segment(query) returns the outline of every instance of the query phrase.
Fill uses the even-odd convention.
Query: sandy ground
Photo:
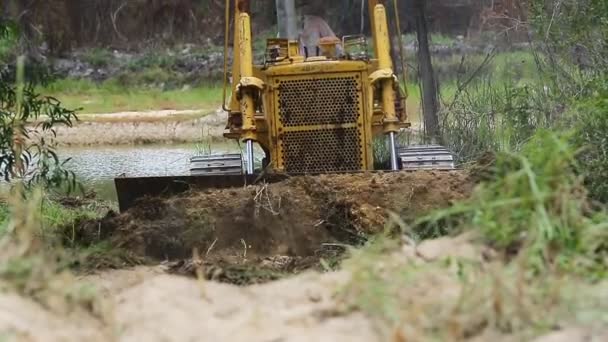
[[[85,114],[78,115],[79,119],[82,121],[106,122],[111,121],[149,121],[172,120],[177,120],[187,118],[193,118],[200,117],[205,115],[202,110],[157,110],[155,111],[131,111],[111,113]]]
[[[0,295],[0,336],[22,341],[257,341],[263,342],[280,341],[375,341],[379,340],[370,321],[362,313],[337,314],[334,291],[349,279],[347,273],[334,273],[321,276],[311,273],[263,285],[244,287],[200,281],[184,277],[167,275],[158,267],[142,267],[134,269],[110,271],[81,278],[80,281],[97,285],[100,294],[109,310],[105,319],[96,319],[85,313],[75,313],[71,315],[56,315],[31,300],[14,295]]]
[[[372,321],[361,312],[344,309],[336,295],[352,280],[349,271],[322,273],[310,272],[266,284],[241,287],[166,274],[166,267],[162,265],[154,267],[143,266],[128,269],[104,271],[96,274],[78,277],[77,282],[81,284],[93,284],[105,310],[102,317],[94,317],[88,313],[80,311],[58,314],[29,299],[10,294],[0,295],[0,334],[21,341],[244,341],[250,342],[297,341],[383,341]],[[477,251],[461,239],[443,239],[402,250],[398,258],[411,258],[420,263],[445,257],[479,258]],[[455,293],[458,289],[447,283],[445,294]],[[449,250],[446,245],[458,247]]]
[[[340,301],[339,293],[352,278],[348,270],[323,274],[311,272],[266,284],[240,287],[166,274],[163,266],[106,271],[81,277],[76,281],[82,284],[95,284],[97,296],[105,308],[104,314],[96,317],[82,311],[57,313],[31,300],[12,294],[0,294],[0,340],[33,341],[243,341],[249,342],[310,341],[422,341],[413,333],[392,337],[382,336],[371,318],[356,310],[346,310]],[[481,260],[482,251],[470,242],[469,236],[426,241],[418,246],[407,245],[395,252],[394,259],[421,265],[429,262],[459,258],[470,261]],[[438,302],[458,299],[461,290],[456,275],[457,271],[447,269],[441,274],[431,274],[417,282],[403,285],[420,309],[426,304],[434,305]],[[595,342],[606,341],[608,331],[574,326],[567,326],[533,341],[540,342]],[[517,341],[509,336],[483,334],[473,341]]]
[[[153,276],[141,283],[122,290],[116,296],[116,319],[121,341],[179,341],[205,340],[212,341],[371,341],[378,340],[372,327],[363,315],[356,313],[340,316],[334,315],[336,304],[332,296],[334,290],[349,278],[344,274],[337,273],[321,277],[310,274],[268,284],[244,288],[214,283],[200,283],[194,280],[164,275]]]
[[[142,112],[129,112],[109,114],[83,115],[80,122],[76,123],[73,127],[58,127],[56,141],[61,145],[74,146],[107,145],[157,143],[184,143],[199,142],[208,138],[222,138],[226,121],[226,115],[223,111],[219,110],[209,114],[203,114],[199,111],[164,111]]]

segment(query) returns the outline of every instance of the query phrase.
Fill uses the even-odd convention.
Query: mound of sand
[[[80,282],[96,284],[99,296],[109,309],[103,320],[84,313],[58,314],[29,299],[0,291],[0,337],[22,341],[263,341],[380,341],[387,340],[380,332],[373,318],[343,304],[340,293],[355,279],[351,269],[321,274],[311,272],[265,284],[242,287],[165,274],[165,269],[161,266],[106,271],[81,277]],[[424,325],[416,316],[420,310],[435,310],[443,308],[446,313],[459,301],[462,291],[458,267],[442,267],[440,272],[427,272],[403,285],[404,296],[411,296],[412,319],[404,322],[404,330],[390,339],[397,341],[420,341],[419,334],[424,332]],[[483,249],[466,236],[427,241],[417,246],[405,245],[389,259],[401,264],[410,263],[424,267],[433,263],[457,259],[476,264],[484,259]],[[585,328],[557,331],[537,341],[605,341],[606,329],[593,330]],[[501,334],[492,328],[482,335],[471,336],[471,341],[511,341],[518,340],[515,336]]]

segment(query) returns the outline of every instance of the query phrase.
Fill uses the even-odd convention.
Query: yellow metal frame
[[[306,59],[298,53],[297,42],[289,42],[288,59],[269,66],[253,66],[252,40],[250,18],[248,12],[249,0],[226,0],[226,5],[234,1],[235,24],[232,75],[232,98],[228,109],[231,118],[238,116],[242,125],[236,126],[229,121],[227,137],[257,141],[270,155],[274,163],[271,167],[277,170],[284,170],[285,158],[280,136],[282,132],[312,130],[321,128],[345,128],[356,124],[332,125],[315,125],[292,127],[283,127],[279,118],[279,106],[277,92],[272,85],[278,80],[307,80],[346,76],[359,75],[360,85],[359,107],[361,111],[356,126],[360,127],[363,169],[368,170],[373,169],[372,138],[376,135],[396,132],[405,127],[407,118],[398,118],[395,109],[397,83],[390,55],[390,39],[388,29],[386,10],[382,0],[368,0],[371,25],[374,41],[375,59],[368,61],[355,61],[314,58]],[[259,105],[256,101],[262,101],[263,114],[255,111]]]

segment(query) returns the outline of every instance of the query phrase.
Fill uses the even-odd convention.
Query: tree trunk
[[[295,1],[293,0],[276,0],[277,20],[277,24],[279,32],[279,37],[294,40],[298,38],[297,16],[296,12]]]
[[[438,108],[439,110],[437,91],[437,85],[432,63],[429,45],[428,28],[426,17],[426,0],[414,0],[414,12],[417,35],[418,45],[419,76],[422,88],[422,101],[425,130],[427,139],[436,142],[440,142],[440,130],[438,116]]]

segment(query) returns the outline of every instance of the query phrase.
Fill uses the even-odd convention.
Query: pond
[[[114,178],[119,176],[134,177],[189,175],[189,161],[191,157],[201,152],[201,148],[193,145],[143,145],[141,146],[101,146],[79,147],[64,147],[59,150],[59,156],[63,159],[71,158],[66,167],[75,172],[78,179],[86,188],[95,190],[101,199],[110,200],[117,200],[113,182]],[[204,150],[209,150],[213,153],[239,152],[239,146],[232,141],[213,143],[210,148],[205,146]]]

